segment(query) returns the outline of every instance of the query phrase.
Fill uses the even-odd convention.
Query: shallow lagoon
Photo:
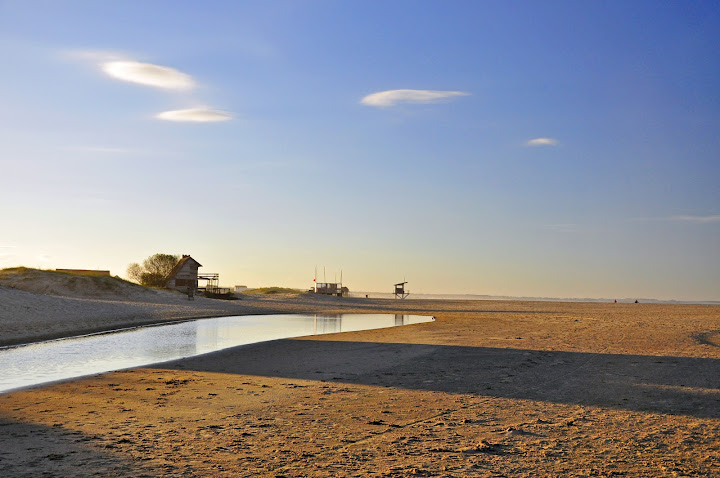
[[[313,315],[287,314],[285,315],[235,316],[193,320],[169,324],[128,329],[99,334],[68,338],[0,349],[0,393],[50,382],[117,370],[143,366],[198,355],[241,345],[279,339],[313,335],[384,328],[433,321],[432,317],[412,315],[386,314],[359,314]]]

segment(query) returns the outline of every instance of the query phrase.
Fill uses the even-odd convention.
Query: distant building
[[[190,286],[193,290],[197,289],[198,283],[198,268],[203,266],[188,255],[183,255],[179,262],[178,262],[169,275],[166,284],[167,288],[175,289],[182,292],[186,292]]]
[[[93,276],[109,276],[111,275],[109,270],[95,270],[73,269],[56,269],[57,272],[61,272],[80,275]]]
[[[349,292],[349,289],[343,285],[342,270],[340,272],[340,282],[331,283],[325,282],[317,282],[317,267],[315,270],[315,277],[313,280],[313,288],[309,291],[318,294],[336,296],[340,297],[347,296]],[[323,277],[325,274],[325,269],[323,266]]]
[[[235,285],[235,287],[234,288],[236,293],[242,292],[248,290],[248,287],[244,285]]]
[[[332,295],[340,297],[347,295],[349,291],[348,287],[343,287],[341,283],[316,283],[315,290],[314,288],[315,293],[325,295]]]

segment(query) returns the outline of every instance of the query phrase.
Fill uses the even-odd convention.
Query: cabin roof
[[[189,255],[183,255],[179,262],[177,263],[167,277],[167,281],[169,281],[177,275],[177,274],[187,262],[192,261],[196,263],[198,268],[203,266],[200,263],[194,259]]]

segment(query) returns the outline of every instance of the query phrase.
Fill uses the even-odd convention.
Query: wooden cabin
[[[203,266],[190,256],[188,255],[183,255],[179,262],[178,262],[169,275],[166,284],[167,288],[175,289],[182,292],[187,292],[189,287],[194,291],[198,285],[198,268]]]

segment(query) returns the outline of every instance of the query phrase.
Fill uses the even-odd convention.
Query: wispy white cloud
[[[64,149],[68,150],[73,151],[93,153],[112,154],[134,154],[140,151],[127,148],[112,147],[92,146],[76,146],[74,147],[68,147]]]
[[[671,221],[698,223],[709,223],[720,222],[720,215],[697,216],[685,215],[679,215],[677,216],[671,216],[665,219]]]
[[[526,146],[532,146],[530,147],[539,146],[555,146],[559,143],[555,138],[539,137],[541,138],[535,138],[530,140],[526,142]]]
[[[466,96],[470,93],[459,91],[423,90],[407,89],[397,89],[378,92],[368,95],[361,99],[360,103],[368,106],[383,107],[388,107],[393,106],[399,103],[433,103],[445,99],[461,96]]]
[[[110,61],[102,63],[101,68],[108,75],[119,80],[160,88],[176,90],[189,90],[196,86],[195,82],[191,76],[172,68],[164,66],[134,61]]]
[[[686,215],[673,215],[675,216],[661,217],[655,217],[633,218],[632,221],[647,222],[681,222],[701,224],[710,223],[720,223],[720,215],[708,215],[704,216]]]
[[[138,61],[123,53],[101,50],[73,50],[61,52],[64,57],[74,61],[87,62],[99,68],[107,75],[113,78],[133,83],[166,89],[187,90],[194,88],[196,84],[193,78],[189,75],[171,67]]]
[[[298,159],[296,160],[292,159],[290,160],[268,161],[249,161],[241,163],[236,166],[238,170],[251,170],[274,169],[282,168],[283,169],[298,168],[303,169],[307,169],[316,167],[317,163],[313,161],[305,159]]]
[[[4,265],[4,266],[16,261],[17,259],[17,255],[13,253],[9,252],[4,252],[0,251],[0,264]]]
[[[0,243],[0,262],[4,262],[9,260],[15,257],[13,250],[17,247],[15,245],[5,244]]]
[[[196,81],[190,75],[170,67],[133,60],[126,55],[110,51],[94,50],[77,50],[63,53],[68,57],[77,60],[91,62],[109,77],[123,81],[168,90],[193,90],[196,86]],[[197,123],[226,121],[233,119],[233,115],[224,111],[201,107],[165,111],[154,115],[158,119],[177,122],[192,122]],[[72,148],[81,151],[96,153],[136,153],[138,152],[124,148],[102,147],[90,147]]]
[[[103,50],[66,50],[60,52],[60,57],[76,61],[85,61],[93,63],[100,63],[127,59],[127,56],[121,53]]]
[[[564,233],[573,233],[578,232],[578,228],[577,224],[568,223],[566,224],[550,224],[543,226],[547,229],[551,230],[555,232]]]
[[[204,108],[189,108],[191,109],[172,110],[159,113],[155,117],[162,120],[181,122],[217,122],[230,120],[234,117],[229,113],[222,111]]]

